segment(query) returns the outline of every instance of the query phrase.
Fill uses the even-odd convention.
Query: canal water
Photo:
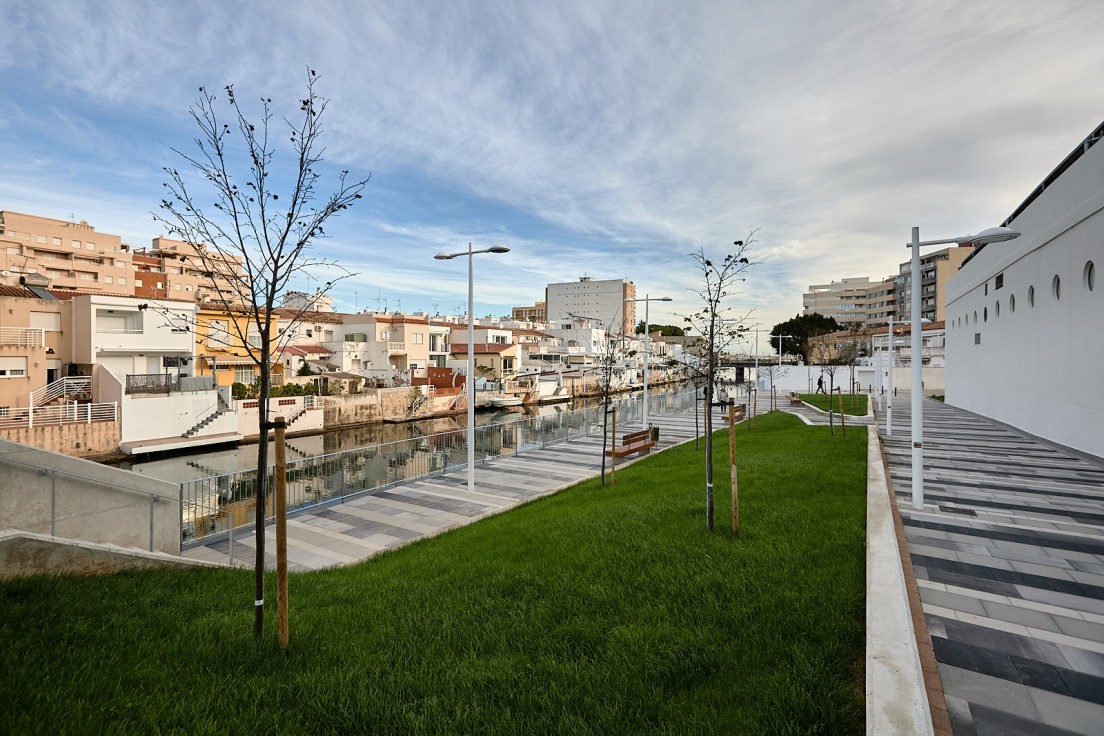
[[[467,423],[466,413],[454,416],[399,423],[376,424],[338,429],[316,434],[291,437],[286,440],[288,461],[346,450],[383,444],[466,429]],[[146,459],[129,460],[117,463],[118,467],[177,484],[204,477],[238,472],[255,468],[258,448],[255,442],[207,450],[196,448],[185,453]],[[548,416],[600,404],[597,396],[554,405],[530,406],[476,412],[476,426],[510,423],[536,416]],[[684,384],[658,386],[649,391],[650,397],[687,391]],[[268,457],[271,463],[274,457],[274,442],[270,441]],[[633,397],[639,400],[641,394],[637,393]]]

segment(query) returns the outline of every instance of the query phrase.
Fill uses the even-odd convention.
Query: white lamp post
[[[981,245],[1005,241],[1019,237],[1019,232],[1006,227],[989,228],[975,235],[968,235],[955,238],[924,241],[919,241],[919,227],[912,227],[912,241],[906,245],[911,248],[911,373],[912,379],[911,396],[912,448],[912,506],[920,510],[924,504],[923,475],[922,361],[921,350],[921,274],[919,249],[923,246],[952,244],[969,245]]]
[[[887,436],[892,436],[892,421],[893,399],[894,386],[893,381],[893,374],[895,358],[894,333],[894,318],[890,315],[888,327],[888,344],[889,356],[888,379],[887,412]]]
[[[643,388],[642,429],[648,429],[648,375],[649,369],[648,365],[649,351],[649,305],[650,301],[660,301],[669,302],[673,299],[669,297],[662,297],[652,298],[647,295],[643,298],[631,298],[623,300],[625,303],[632,302],[645,302],[645,308],[644,353],[643,368],[644,377],[643,380]]]
[[[497,245],[486,249],[474,250],[470,241],[466,251],[453,253],[441,252],[434,257],[439,260],[448,260],[464,255],[468,255],[468,275],[467,376],[467,485],[469,492],[475,492],[475,427],[474,326],[473,273],[473,255],[481,253],[505,253],[510,251],[508,247]]]
[[[795,336],[782,335],[778,335],[779,340],[778,357],[778,365],[782,366],[783,346],[783,338],[792,338]]]

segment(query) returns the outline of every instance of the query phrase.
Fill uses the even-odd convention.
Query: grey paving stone
[[[991,618],[1044,630],[1056,632],[1061,632],[1060,627],[1053,617],[1046,613],[1034,610],[992,601],[979,601],[986,614]]]
[[[982,616],[988,615],[983,603],[976,598],[963,594],[940,591],[928,588],[920,588],[920,595],[922,603],[928,605],[933,605],[957,611],[962,611]]]
[[[940,664],[939,670],[945,691],[959,698],[970,702],[973,711],[973,704],[982,703],[987,707],[1032,720],[1040,720],[1040,716],[1032,700],[1027,693],[1027,688],[1022,685],[968,670]]]
[[[1047,725],[1066,730],[1073,733],[1097,736],[1102,733],[1104,722],[1104,706],[1073,698],[1069,696],[1034,688],[1026,688],[1031,699],[1040,715],[1040,720]]]

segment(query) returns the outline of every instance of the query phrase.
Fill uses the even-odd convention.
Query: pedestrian
[[[817,388],[816,393],[826,393],[824,386],[823,376],[818,376]]]

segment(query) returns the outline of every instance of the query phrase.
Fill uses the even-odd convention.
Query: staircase
[[[411,405],[410,414],[414,416],[420,407],[424,404],[428,397],[426,394],[419,393],[414,399]]]
[[[32,407],[42,406],[53,402],[60,398],[69,401],[90,401],[92,397],[92,378],[85,376],[72,376],[59,379],[41,388],[31,392],[28,396],[28,405]]]
[[[186,432],[182,434],[182,437],[189,438],[195,435],[222,415],[230,411],[230,408],[225,402],[221,394],[218,393],[215,411],[207,416]]]

